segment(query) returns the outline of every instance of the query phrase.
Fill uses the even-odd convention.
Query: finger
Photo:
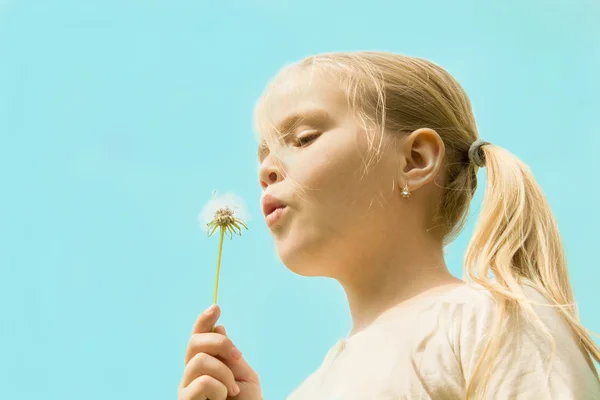
[[[233,348],[231,350],[231,357],[224,358],[224,362],[230,368],[234,368],[234,375],[238,378],[238,373],[244,377],[248,376],[244,372],[243,364],[247,364],[243,359],[243,354],[232,341]],[[222,335],[227,336],[227,332],[223,325],[215,326],[215,333],[218,333]],[[239,365],[241,365],[235,361],[242,361],[242,368],[240,369]],[[231,360],[234,363],[230,363]]]
[[[258,383],[258,377],[255,371],[249,364],[245,359],[243,355],[239,360],[225,359],[221,360],[233,373],[237,382]]]
[[[235,360],[241,358],[241,352],[239,351],[228,337],[218,333],[204,333],[200,334],[193,334],[188,343],[185,356],[185,366],[189,362],[196,353],[206,353],[216,357],[227,358]]]
[[[258,377],[256,373],[244,358],[240,350],[240,356],[241,357],[237,358],[232,355],[232,357],[224,358],[222,360],[232,371],[238,382],[258,383]],[[215,326],[215,333],[218,333],[227,336],[227,333],[225,327],[221,325]],[[232,353],[235,351],[232,349]]]
[[[220,360],[206,353],[197,353],[192,359],[185,368],[181,384],[182,387],[186,387],[197,378],[203,375],[208,375],[223,383],[232,392],[236,391],[237,385],[232,371]]]
[[[216,333],[218,333],[222,335],[227,336],[227,333],[224,326],[222,325],[217,325],[219,326],[215,326],[214,331]]]
[[[199,315],[193,327],[192,334],[197,333],[211,332],[213,327],[217,321],[220,316],[221,309],[218,305],[214,304]]]
[[[233,346],[231,359],[232,358],[234,360],[238,360],[242,358],[242,352],[232,343]],[[215,332],[223,335],[227,337],[228,337],[225,327],[222,325],[220,325],[215,327]]]
[[[189,400],[226,400],[228,395],[228,391],[225,385],[224,385],[216,379],[208,375],[204,375],[197,378],[188,386],[182,390],[182,399]]]
[[[258,383],[258,376],[254,370],[245,359],[243,355],[240,350],[240,358],[232,357],[221,359],[232,371],[238,382]],[[227,336],[227,333],[225,327],[221,325],[215,326],[215,332],[223,335]],[[232,354],[234,351],[232,349]]]

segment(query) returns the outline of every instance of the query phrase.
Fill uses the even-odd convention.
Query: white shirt
[[[444,400],[465,399],[465,377],[470,375],[483,349],[483,340],[493,322],[496,306],[489,292],[479,287],[463,285],[442,295],[408,302],[392,308],[366,329],[346,339],[339,340],[328,352],[320,367],[312,374],[289,396],[288,400],[414,400],[423,399]],[[518,321],[526,323],[518,325],[517,320],[508,323],[504,330],[512,341],[500,351],[498,364],[488,385],[485,399],[585,400],[600,399],[600,384],[585,359],[569,327],[553,308],[533,305],[534,309],[550,332],[556,343],[556,351],[553,361],[551,344],[528,317],[520,316]],[[533,301],[548,305],[545,298],[532,288],[524,286],[525,294]]]

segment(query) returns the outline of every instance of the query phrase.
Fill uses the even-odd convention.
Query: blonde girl
[[[547,201],[528,167],[505,149],[480,139],[469,100],[459,83],[443,69],[427,60],[383,52],[352,52],[314,55],[284,68],[267,87],[256,107],[256,127],[260,134],[259,177],[263,189],[262,206],[280,257],[289,270],[304,276],[330,277],[340,282],[347,296],[353,324],[348,336],[339,340],[325,356],[321,366],[290,394],[288,400],[485,399],[600,399],[600,382],[593,361],[600,362],[600,351],[579,319],[558,228]],[[227,336],[222,325],[210,333],[221,312],[216,305],[198,317],[185,357],[185,368],[179,391],[179,400],[212,399],[260,400],[262,396],[258,376]],[[486,170],[486,188],[480,215],[464,261],[464,281],[451,275],[444,261],[444,247],[461,232],[477,185],[479,168]],[[307,334],[315,334],[315,329],[308,327]]]

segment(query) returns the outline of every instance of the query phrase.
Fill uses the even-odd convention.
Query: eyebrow
[[[327,126],[332,120],[331,115],[326,111],[322,109],[311,109],[308,110],[291,114],[286,117],[274,126],[275,131],[285,136],[303,123],[316,126]],[[261,140],[258,147],[258,156],[260,162],[269,154],[269,150],[265,142]]]

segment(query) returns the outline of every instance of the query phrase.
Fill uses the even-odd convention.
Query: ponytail
[[[533,287],[549,301],[550,305],[556,308],[573,331],[589,365],[597,377],[593,360],[600,363],[600,350],[580,322],[576,309],[574,297],[568,274],[565,255],[557,224],[546,199],[529,168],[515,156],[502,148],[483,142],[477,149],[487,169],[487,183],[480,216],[466,253],[464,274],[466,279],[481,285],[490,291],[498,305],[498,312],[483,353],[467,383],[467,399],[475,387],[475,375],[478,382],[487,382],[492,372],[490,360],[498,356],[503,321],[521,310],[532,316],[543,333],[550,335],[524,294],[521,285],[526,284]],[[489,366],[484,371],[483,364]],[[556,344],[551,340],[554,350]]]

